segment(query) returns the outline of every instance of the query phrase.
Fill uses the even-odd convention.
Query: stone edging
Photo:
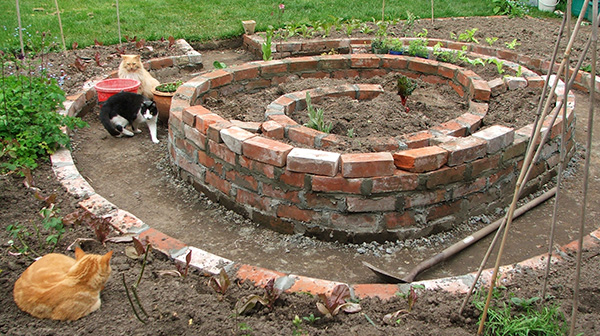
[[[129,212],[119,209],[96,192],[79,173],[69,150],[62,148],[51,156],[52,166],[57,178],[70,194],[80,200],[79,205],[98,216],[110,216],[112,225],[122,234],[130,234],[142,239],[148,238],[151,244],[160,251],[179,262],[184,263],[186,254],[191,250],[192,254],[191,266],[208,275],[218,273],[223,266],[232,276],[241,281],[249,281],[258,286],[264,286],[269,279],[276,278],[278,282],[284,282],[287,293],[305,291],[314,294],[330,292],[337,282],[282,273],[254,266],[237,263],[191,246],[151,228]],[[348,284],[354,295],[360,298],[377,297],[385,300],[393,297],[399,292],[406,292],[410,284],[393,285],[389,284]],[[474,280],[474,272],[466,275],[433,280],[419,281],[412,284],[421,284],[430,290],[440,289],[456,293],[465,293]],[[84,92],[69,97],[60,113],[75,115],[95,103],[96,95],[93,85],[84,87]],[[544,265],[545,255],[540,255],[516,264],[501,268],[501,279],[505,284],[510,282],[512,276],[527,268],[538,268]],[[587,235],[584,240],[583,249],[597,248],[600,244],[600,228]],[[578,244],[575,240],[560,249],[566,253],[576,250]],[[490,280],[491,270],[485,270],[480,280],[486,282]],[[560,256],[553,256],[556,263],[561,260]]]

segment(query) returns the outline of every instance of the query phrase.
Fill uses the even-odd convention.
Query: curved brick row
[[[359,242],[370,240],[393,240],[426,235],[451,228],[455,223],[507,204],[531,133],[531,126],[518,130],[500,126],[480,128],[491,93],[490,85],[473,72],[453,65],[425,59],[405,56],[359,54],[303,57],[265,62],[255,62],[203,74],[184,84],[173,101],[169,125],[169,147],[174,164],[180,168],[183,177],[214,200],[267,227],[282,233],[300,233],[328,240]],[[380,152],[340,155],[326,150],[338,141],[337,136],[327,134],[299,125],[285,115],[288,110],[305,108],[305,92],[284,95],[266,107],[265,123],[246,125],[240,122],[225,119],[200,105],[204,100],[243,91],[250,92],[288,81],[293,77],[365,78],[395,72],[426,81],[450,85],[461,96],[469,100],[469,111],[459,117],[424,131],[381,139]],[[556,174],[558,159],[558,136],[562,127],[573,128],[573,112],[570,108],[566,125],[559,117],[552,126],[552,136],[527,186],[527,192],[536,190]],[[378,90],[373,87],[350,85],[345,87],[314,90],[317,99],[330,94],[344,94],[369,97]],[[284,138],[313,147],[312,151],[302,150],[280,140]],[[574,147],[570,131],[567,148]],[[531,81],[537,83],[540,76],[530,76]]]
[[[258,286],[263,286],[269,279],[276,278],[277,282],[286,284],[286,292],[304,291],[316,294],[329,292],[337,283],[330,281],[277,272],[270,270],[237,263],[185,244],[150,228],[135,216],[118,208],[96,193],[79,173],[72,159],[70,151],[62,149],[51,155],[52,166],[57,178],[74,197],[81,200],[80,205],[97,216],[110,216],[112,225],[122,234],[133,234],[139,238],[148,237],[157,249],[179,262],[183,263],[188,251],[192,251],[191,266],[207,274],[217,274],[221,268],[226,268],[233,277],[241,281],[249,281]],[[377,284],[348,284],[355,296],[360,298],[375,297],[386,299],[396,296],[398,292],[407,292],[409,284],[399,285]],[[440,289],[457,293],[465,293],[474,280],[473,273],[462,276],[418,282],[428,289]],[[96,95],[92,85],[85,87],[82,93],[68,97],[61,113],[74,116],[79,115],[96,102]],[[510,283],[512,276],[526,269],[543,267],[546,255],[541,255],[510,266],[501,267],[500,276],[504,284]],[[583,249],[595,249],[600,245],[600,228],[585,236]],[[575,241],[560,248],[564,252],[575,251],[579,243]],[[480,281],[488,281],[492,270],[485,270]],[[553,260],[560,262],[561,258],[555,256]]]

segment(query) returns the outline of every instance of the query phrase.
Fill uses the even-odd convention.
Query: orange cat
[[[121,55],[122,59],[118,71],[119,78],[138,79],[141,83],[138,93],[143,95],[150,99],[153,99],[152,89],[161,83],[157,80],[144,68],[139,55]]]
[[[57,320],[76,320],[100,308],[101,303],[100,294],[111,272],[111,268],[109,264],[112,255],[112,251],[103,255],[86,254],[78,247],[75,252],[76,259],[61,254],[53,253],[44,256],[28,267],[15,283],[13,294],[15,302],[20,309],[38,318],[47,318]]]

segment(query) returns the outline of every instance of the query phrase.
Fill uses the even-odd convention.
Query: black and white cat
[[[113,136],[120,137],[124,135],[128,136],[132,136],[136,133],[140,133],[139,125],[146,123],[149,129],[151,138],[154,143],[159,143],[157,136],[157,123],[158,111],[154,102],[137,93],[125,92],[120,92],[107,99],[101,108],[100,113],[100,120],[107,131]],[[126,125],[131,125],[133,132],[126,129]]]

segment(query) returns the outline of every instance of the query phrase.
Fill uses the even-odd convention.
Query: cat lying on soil
[[[107,131],[113,136],[120,137],[124,135],[128,136],[132,136],[136,133],[140,133],[139,125],[146,123],[149,129],[151,138],[154,143],[159,143],[157,136],[157,122],[158,110],[154,102],[139,94],[128,92],[120,92],[106,99],[100,111],[100,120]],[[133,132],[126,129],[126,125],[131,125]]]
[[[52,253],[45,255],[27,268],[15,283],[13,293],[14,300],[20,309],[36,317],[58,320],[76,320],[100,308],[101,304],[100,293],[109,277],[111,271],[110,262],[112,250],[104,255],[87,254],[78,247],[75,251],[76,260],[63,254]]]
[[[138,93],[143,95],[149,99],[153,98],[152,90],[158,85],[160,84],[158,80],[153,77],[144,67],[142,63],[139,55],[122,55],[122,60],[119,66],[118,73],[118,78],[138,79],[141,83],[138,89]]]

